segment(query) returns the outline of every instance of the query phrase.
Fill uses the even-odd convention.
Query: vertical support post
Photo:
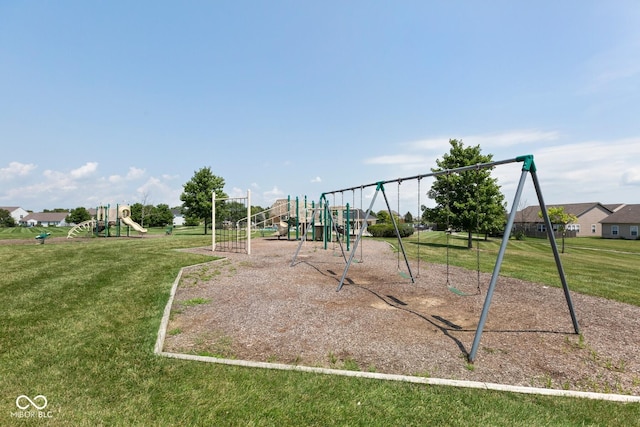
[[[109,216],[110,204],[108,204],[105,213],[105,237],[110,237],[109,230]]]
[[[290,220],[291,206],[291,198],[289,194],[287,197],[287,212],[286,216],[287,220],[287,224],[290,225],[289,218]],[[288,228],[287,226],[287,240],[290,240],[289,226]]]
[[[485,299],[481,315],[475,335],[471,351],[468,358],[471,363],[475,360],[486,320],[501,267],[506,249],[517,211],[517,207],[519,203],[528,171],[523,168],[510,214],[509,215],[502,241],[494,267],[491,279]]]
[[[216,210],[216,197],[215,190],[213,190],[212,193],[212,222],[211,220],[212,226],[212,252],[215,252],[216,248],[216,230],[215,226]],[[205,222],[205,226],[206,228],[206,224]],[[205,232],[206,234],[206,229]]]
[[[315,227],[315,223],[314,225],[315,217],[315,211],[316,213],[315,206],[315,201],[312,201],[312,217],[311,221],[312,235],[312,241],[316,242]]]
[[[543,199],[535,169],[533,169],[531,173],[532,178],[547,231],[549,242],[552,248],[556,265],[563,289],[565,297],[571,317],[575,333],[579,335],[580,331],[573,305],[562,264],[555,239],[553,227],[548,214],[546,206]]]
[[[348,202],[347,201],[346,208],[346,222],[345,226],[346,240],[346,250],[349,251],[350,247],[350,206]]]
[[[247,238],[247,254],[251,256],[251,248],[252,228],[252,223],[251,218],[252,220],[251,211],[251,192],[249,188],[247,191],[247,224],[246,228]]]
[[[299,228],[300,224],[299,217],[299,198],[297,195],[295,200],[296,212],[296,224],[295,239],[296,241],[299,240]]]

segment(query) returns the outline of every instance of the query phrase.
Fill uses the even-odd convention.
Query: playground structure
[[[251,253],[251,231],[260,231],[263,236],[300,240],[302,235],[306,239],[330,241],[334,235],[337,242],[341,235],[347,235],[347,246],[349,246],[349,238],[357,235],[365,222],[375,223],[375,217],[366,214],[361,210],[353,210],[348,203],[343,206],[323,204],[324,211],[318,211],[314,202],[309,202],[307,197],[290,197],[276,200],[270,208],[251,214],[251,194],[248,190],[246,197],[218,198],[212,192],[212,221],[215,230],[212,234],[212,251],[221,251]],[[335,224],[335,232],[331,227]],[[333,217],[329,221],[328,216]]]
[[[496,161],[451,169],[447,169],[425,174],[384,181],[322,193],[320,199],[311,216],[311,227],[314,228],[315,219],[319,217],[319,212],[328,210],[328,201],[327,196],[357,190],[375,186],[375,192],[364,217],[368,217],[372,210],[378,194],[382,193],[388,211],[398,240],[399,251],[397,256],[403,255],[409,279],[414,283],[415,279],[400,234],[397,223],[394,217],[385,189],[386,184],[397,183],[399,193],[399,187],[402,182],[416,179],[418,183],[418,202],[420,195],[420,182],[423,178],[462,173],[475,170],[479,171],[510,163],[523,163],[520,179],[507,221],[489,285],[476,331],[472,347],[468,357],[469,362],[473,363],[477,353],[495,288],[510,235],[527,176],[531,176],[548,234],[548,238],[552,251],[575,333],[579,335],[580,331],[553,231],[553,227],[550,220],[540,187],[533,155],[524,155],[511,159]],[[367,221],[363,221],[352,248],[347,247],[346,252],[340,243],[345,262],[345,267],[336,291],[340,291],[343,286],[350,267],[354,261],[355,254],[367,227]],[[334,219],[334,215],[325,215],[328,228],[340,235],[339,224]],[[305,241],[305,233],[299,243],[290,265],[295,267],[297,258]],[[455,294],[464,295],[454,287],[449,287]],[[345,232],[346,237],[351,233]],[[420,258],[418,253],[418,263]]]
[[[97,207],[95,217],[89,220],[79,223],[69,230],[66,238],[71,238],[76,237],[82,234],[92,234],[96,236],[109,237],[123,237],[123,227],[125,227],[125,235],[129,238],[131,228],[141,236],[147,233],[147,229],[143,227],[131,218],[131,209],[129,205],[124,204],[118,205],[114,208],[109,205]]]

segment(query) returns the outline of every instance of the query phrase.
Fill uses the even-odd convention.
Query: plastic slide
[[[131,219],[131,217],[127,216],[121,218],[122,222],[134,229],[136,231],[140,233],[146,233],[147,229],[143,227],[136,222]]]

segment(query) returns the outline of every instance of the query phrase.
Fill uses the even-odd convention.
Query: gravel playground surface
[[[471,381],[594,392],[640,395],[640,307],[573,293],[572,297],[582,335],[575,335],[562,289],[508,278],[499,278],[474,365],[467,363],[491,274],[481,274],[481,295],[459,296],[446,289],[446,266],[411,262],[413,273],[419,274],[414,284],[398,272],[397,256],[386,242],[364,240],[350,269],[341,292],[335,292],[346,263],[338,247],[325,250],[316,242],[305,242],[295,264],[290,266],[299,242],[273,239],[257,239],[252,242],[252,255],[215,252],[224,259],[185,269],[174,300],[164,348],[168,352],[204,355],[235,359]],[[450,267],[449,282],[467,293],[476,293],[477,272]],[[197,248],[189,251],[212,255],[211,248]]]

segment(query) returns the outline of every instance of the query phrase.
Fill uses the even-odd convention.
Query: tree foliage
[[[0,209],[0,227],[15,227],[16,225],[15,219],[12,217],[9,211],[4,209]]]
[[[186,218],[203,220],[205,226],[204,233],[205,235],[211,223],[212,209],[212,192],[215,191],[216,199],[221,199],[227,197],[223,190],[225,182],[223,178],[213,174],[210,167],[203,167],[194,173],[194,175],[188,182],[183,185],[184,190],[180,197],[183,204],[183,211]],[[216,201],[216,215],[223,212],[223,202]]]
[[[561,233],[562,239],[562,247],[561,252],[564,253],[565,251],[565,241],[566,231],[567,225],[577,222],[578,220],[577,216],[565,212],[564,206],[559,206],[557,207],[548,207],[547,212],[551,223],[556,226]],[[538,215],[541,219],[543,216],[542,211],[538,211]]]
[[[468,235],[468,248],[473,246],[472,240],[474,231],[486,234],[504,228],[505,218],[504,198],[496,179],[491,177],[492,168],[479,168],[457,173],[448,173],[436,176],[428,195],[437,205],[433,208],[422,207],[423,213],[423,222],[435,222],[453,229],[466,231]],[[432,168],[432,172],[436,172],[484,163],[492,162],[492,154],[482,155],[480,146],[465,147],[461,140],[451,139],[449,143],[451,147],[449,152],[444,154],[442,159],[436,160],[437,168]]]
[[[91,219],[91,215],[87,209],[83,207],[78,207],[71,210],[65,220],[68,223],[79,224],[83,222]]]

